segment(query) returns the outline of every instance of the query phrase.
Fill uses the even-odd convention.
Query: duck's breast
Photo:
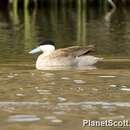
[[[43,56],[39,56],[36,62],[36,68],[38,69],[42,69],[43,67],[50,66],[66,66],[75,65],[77,61],[76,62],[76,58],[75,60],[74,58],[70,56],[64,57],[60,57],[52,58]]]

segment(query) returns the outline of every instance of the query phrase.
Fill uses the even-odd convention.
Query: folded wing
[[[51,56],[51,58],[62,57],[69,57],[67,56],[75,57],[79,57],[87,54],[93,51],[94,51],[95,45],[90,45],[86,46],[74,46],[66,48],[61,49],[57,49]]]

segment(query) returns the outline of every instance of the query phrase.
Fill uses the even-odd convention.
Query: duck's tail
[[[102,58],[96,57],[98,61],[103,61],[104,58]]]

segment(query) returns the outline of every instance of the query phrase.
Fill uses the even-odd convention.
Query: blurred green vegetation
[[[76,0],[78,1],[70,0],[49,0],[43,1],[38,0],[38,3],[34,3],[28,0],[24,4],[22,0],[13,0],[13,3],[8,6],[10,7],[4,8],[0,8],[0,47],[1,49],[0,54],[3,59],[9,59],[6,57],[12,57],[18,60],[22,60],[18,57],[22,56],[25,60],[28,56],[30,60],[28,53],[28,51],[37,46],[38,42],[42,39],[51,39],[55,41],[57,48],[61,47],[65,47],[73,45],[80,45],[97,44],[97,50],[96,54],[109,57],[130,57],[130,38],[129,36],[130,32],[129,30],[130,26],[129,3],[127,6],[129,7],[124,6],[124,7],[120,6],[115,10],[109,9],[109,4],[104,0]],[[116,5],[119,3],[115,1]]]
[[[38,7],[38,8],[50,6],[50,5],[55,6],[70,6],[68,7],[72,6],[71,7],[82,5],[80,3],[84,4],[88,3],[89,6],[96,6],[94,7],[100,6],[104,6],[102,7],[106,8],[106,5],[110,5],[108,3],[109,0],[0,0],[0,8],[4,8],[4,10],[6,6],[8,8],[11,4],[13,7],[14,8],[31,8]],[[130,1],[128,0],[111,0],[118,6],[128,6],[130,5]]]

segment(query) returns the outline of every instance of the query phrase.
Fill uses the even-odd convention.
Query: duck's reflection
[[[56,67],[57,66],[53,67],[45,67],[40,70],[94,70],[98,68],[95,66],[60,66]]]
[[[113,15],[116,10],[116,8],[112,8],[109,12],[106,13],[105,17],[105,21],[109,24],[111,20],[112,15]]]
[[[112,9],[108,12],[107,12],[105,16],[105,21],[107,22],[108,26],[111,20],[112,15],[113,15],[116,10],[116,6],[114,2],[112,0],[108,0],[108,3],[111,5]]]

